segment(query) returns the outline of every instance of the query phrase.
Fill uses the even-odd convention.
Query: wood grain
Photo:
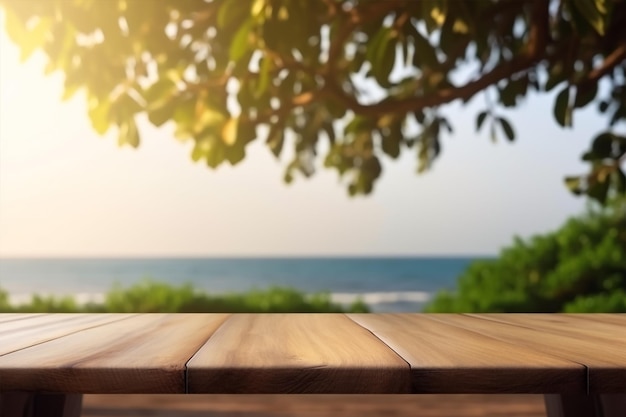
[[[34,315],[23,317],[15,317],[11,320],[7,320],[0,323],[0,355],[2,355],[64,336],[89,328],[96,327],[111,322],[127,319],[132,315],[100,314],[88,315],[78,314],[46,314],[42,315]]]
[[[584,365],[588,371],[588,385],[587,389],[589,393],[626,393],[626,349],[623,343],[609,341],[606,337],[598,338],[574,328],[574,318],[570,319],[569,329],[555,330],[548,330],[544,328],[548,319],[543,319],[539,316],[527,318],[524,325],[520,325],[515,315],[499,315],[486,314],[482,315],[430,315],[430,319],[454,325],[523,347],[529,348]],[[615,339],[622,337],[626,328],[611,327],[612,335]],[[536,323],[534,328],[530,323]],[[586,325],[581,324],[581,330]]]
[[[342,314],[237,314],[229,318],[190,361],[188,365],[188,380],[189,392],[196,393],[405,393],[410,391],[410,378],[408,364],[366,330],[357,325]]]
[[[578,314],[489,314],[488,319],[514,325],[552,334],[565,336],[593,341],[601,341],[603,346],[614,346],[618,351],[623,351],[626,344],[626,320],[622,325],[618,324],[600,320],[602,319],[590,320],[594,315]]]
[[[585,392],[586,374],[582,365],[525,347],[509,343],[453,325],[435,321],[422,314],[350,314],[350,318],[371,331],[407,361],[411,366],[412,379],[414,391],[420,393],[539,393],[556,392],[579,393]]]
[[[592,314],[581,314],[577,315],[580,319],[590,320],[594,322],[599,322],[616,324],[622,326],[626,326],[626,313],[618,313],[620,314],[614,313],[609,314],[607,313],[596,313]]]
[[[0,323],[7,321],[12,321],[16,320],[32,318],[39,315],[40,314],[19,313],[4,313],[0,314]]]
[[[97,393],[185,393],[185,363],[228,316],[223,314],[143,314],[75,333],[11,353],[0,357],[0,390]]]

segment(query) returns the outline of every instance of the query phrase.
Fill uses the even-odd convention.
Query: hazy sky
[[[606,125],[593,109],[574,113],[574,130],[557,129],[551,110],[552,97],[532,97],[516,110],[504,113],[513,121],[519,139],[514,143],[491,143],[487,130],[477,135],[474,130],[475,116],[484,106],[484,98],[476,97],[468,108],[454,105],[443,110],[454,123],[455,134],[443,137],[443,154],[430,173],[415,175],[415,150],[407,151],[399,160],[383,159],[383,175],[371,197],[349,198],[335,171],[319,170],[312,180],[298,178],[289,187],[281,181],[286,160],[277,161],[262,143],[250,145],[246,159],[237,167],[224,166],[215,171],[190,161],[190,143],[182,143],[173,138],[171,123],[158,130],[144,120],[139,122],[143,141],[139,149],[118,148],[115,130],[100,138],[90,127],[84,97],[80,94],[68,102],[61,102],[62,75],[43,76],[44,56],[37,55],[20,65],[17,49],[7,39],[3,22],[0,26],[0,256],[60,256],[345,255],[494,254],[515,235],[527,236],[556,228],[569,216],[583,211],[584,201],[571,195],[562,184],[563,176],[583,172],[588,168],[578,160],[593,135]]]

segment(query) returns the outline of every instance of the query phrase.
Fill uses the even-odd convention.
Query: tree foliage
[[[517,239],[512,246],[503,250],[498,260],[474,262],[459,279],[456,292],[441,292],[426,309],[431,312],[626,312],[626,203],[614,202],[602,210],[592,210],[587,215],[571,219],[555,232],[538,236],[528,240]]]
[[[98,313],[106,312],[111,313],[197,313],[201,312],[262,313],[356,312],[361,313],[370,311],[368,307],[360,298],[347,307],[334,303],[328,293],[305,294],[294,289],[282,287],[275,287],[264,290],[253,290],[241,293],[219,294],[212,294],[196,290],[189,284],[175,286],[147,279],[129,287],[116,286],[106,293],[104,302],[79,303],[71,296],[62,297],[33,295],[29,303],[18,305],[10,305],[7,293],[0,289],[0,312],[58,312],[75,313],[79,312]]]
[[[65,99],[84,89],[89,113],[94,129],[101,134],[116,126],[120,143],[138,147],[140,139],[136,116],[144,113],[156,127],[173,120],[177,138],[193,141],[192,159],[216,167],[224,163],[236,164],[244,158],[247,144],[262,139],[277,157],[286,146],[294,146],[293,159],[287,165],[285,179],[290,182],[296,173],[312,175],[317,158],[346,178],[349,194],[368,194],[382,171],[381,157],[397,158],[401,152],[414,148],[420,172],[429,168],[441,151],[441,133],[453,131],[452,121],[445,115],[445,105],[456,101],[467,102],[478,95],[485,95],[487,105],[476,115],[476,130],[487,125],[493,137],[499,134],[512,141],[516,136],[513,124],[502,115],[502,108],[515,108],[530,92],[556,92],[553,117],[560,126],[572,127],[576,109],[596,104],[608,122],[583,158],[590,163],[589,173],[565,179],[572,191],[604,201],[610,188],[626,193],[623,163],[626,159],[626,137],[616,133],[615,125],[626,119],[626,0],[518,0],[514,1],[386,0],[2,0],[8,34],[21,48],[23,59],[39,48],[49,57],[46,72],[61,70],[65,75]]]

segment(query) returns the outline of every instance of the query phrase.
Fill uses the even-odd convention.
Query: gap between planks
[[[498,320],[496,317],[484,314],[464,313],[459,313],[460,316],[466,317],[474,319],[494,322],[508,326],[527,329],[528,330],[535,331],[538,329],[517,323],[513,323],[508,321]],[[584,368],[585,378],[585,394],[590,396],[590,367],[586,364],[574,359],[543,352],[542,349],[530,348],[540,353],[559,359],[564,359],[577,364]],[[512,345],[516,345],[514,343],[506,339],[501,339],[487,333],[483,333],[476,329],[470,329],[453,322],[443,321],[442,323],[448,324],[454,326],[487,336],[494,339],[503,341]],[[430,319],[438,321],[436,315],[427,315]]]

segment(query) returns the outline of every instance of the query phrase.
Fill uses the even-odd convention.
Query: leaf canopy
[[[590,172],[579,176],[575,191],[603,201],[612,193],[620,193],[626,154],[616,127],[626,119],[626,0],[522,0],[516,1],[382,0],[1,0],[8,35],[21,48],[22,60],[41,49],[48,57],[46,72],[61,71],[65,74],[65,99],[82,90],[87,93],[88,113],[96,132],[103,134],[112,126],[118,127],[120,144],[139,145],[140,135],[135,120],[143,112],[156,127],[172,120],[178,139],[195,141],[191,157],[212,167],[243,161],[248,142],[262,140],[278,158],[286,146],[294,146],[293,159],[287,163],[286,180],[290,181],[297,172],[307,177],[313,174],[317,158],[346,178],[349,194],[368,194],[381,174],[384,155],[394,158],[414,147],[419,173],[431,167],[441,151],[441,135],[453,129],[444,113],[447,104],[460,100],[464,103],[484,93],[488,107],[477,115],[476,130],[490,120],[492,137],[497,137],[496,124],[508,140],[516,138],[513,124],[499,113],[502,108],[515,108],[530,92],[545,93],[557,88],[553,116],[559,125],[570,128],[575,122],[575,110],[597,103],[608,124],[599,135],[615,135],[615,152],[600,155],[592,149],[583,159],[591,163]],[[319,155],[322,141],[328,142],[326,155]],[[462,80],[459,73],[468,73],[474,71]],[[610,88],[597,88],[601,81]]]

